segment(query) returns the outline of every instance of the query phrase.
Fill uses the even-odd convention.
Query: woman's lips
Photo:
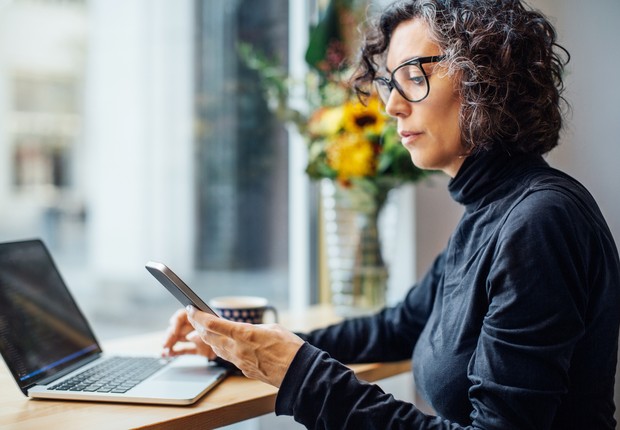
[[[404,131],[399,131],[399,135],[401,136],[401,142],[404,146],[408,146],[413,145],[418,138],[422,135],[422,132]]]

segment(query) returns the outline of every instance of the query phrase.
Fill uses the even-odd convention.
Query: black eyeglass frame
[[[392,71],[389,79],[384,77],[378,77],[374,79],[375,85],[377,81],[383,82],[389,90],[388,97],[395,88],[403,98],[408,101],[414,103],[420,102],[426,98],[430,92],[430,84],[426,72],[422,66],[422,64],[432,63],[441,61],[445,59],[445,55],[435,55],[437,56],[416,57],[404,62],[398,66]],[[406,66],[410,66],[411,65],[417,65],[420,70],[421,70],[425,80],[426,86],[426,92],[423,97],[413,100],[407,97],[402,89],[394,77],[398,70]],[[387,103],[388,100],[383,101]]]

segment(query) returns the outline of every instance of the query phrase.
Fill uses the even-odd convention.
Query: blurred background
[[[317,22],[328,4],[325,0],[0,0],[0,241],[41,237],[48,245],[69,287],[101,339],[163,329],[177,304],[143,268],[147,259],[165,262],[205,298],[231,294],[265,295],[279,308],[295,310],[325,300],[321,289],[316,188],[303,173],[304,139],[275,119],[259,88],[256,73],[245,66],[236,49],[239,42],[249,42],[263,52],[281,59],[292,76],[304,76],[308,29]],[[616,43],[620,38],[620,3],[616,0],[576,1],[531,0],[531,4],[554,18],[561,42],[573,56],[566,75],[567,97],[572,106],[560,147],[549,156],[549,161],[582,181],[596,198],[616,238],[620,243],[620,168],[620,85],[615,77],[620,66]],[[426,269],[446,241],[462,210],[448,196],[445,177],[436,176],[420,185],[403,187],[397,198],[398,216],[392,220],[403,240],[391,244],[388,301],[394,304]],[[390,1],[366,1],[369,13]]]
[[[102,338],[163,328],[177,304],[143,268],[147,260],[163,261],[206,297],[228,294],[264,295],[281,307],[289,307],[289,157],[287,132],[270,114],[253,73],[243,66],[235,52],[239,41],[250,41],[266,52],[288,61],[290,19],[288,3],[283,1],[39,0],[0,1],[0,240],[41,237],[49,247],[70,288]],[[311,13],[318,5],[298,3],[297,28],[308,28]]]

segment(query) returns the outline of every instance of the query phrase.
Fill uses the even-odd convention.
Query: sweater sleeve
[[[409,358],[432,309],[433,302],[439,280],[443,272],[444,257],[441,253],[436,259],[431,268],[419,284],[413,287],[402,302],[395,307],[387,308],[373,316],[350,319],[340,323],[300,336],[309,343],[328,353],[334,358],[344,363],[352,363],[397,361]]]
[[[391,395],[383,392],[380,387],[359,380],[351,369],[341,363],[347,363],[397,360],[411,357],[412,349],[430,314],[438,282],[443,272],[444,257],[442,253],[435,261],[432,268],[418,285],[412,288],[403,302],[372,317],[354,319],[323,329],[314,331],[304,337],[307,341],[299,350],[289,368],[280,388],[276,402],[276,415],[290,415],[309,429],[397,429],[401,428],[446,429],[456,429],[460,427],[439,417],[425,415],[412,404],[397,400]]]
[[[277,397],[275,411],[277,415],[292,415],[296,421],[311,429],[399,429],[403,428],[438,429],[453,429],[460,428],[440,418],[426,415],[421,412],[412,404],[397,400],[391,395],[384,393],[378,386],[358,380],[353,371],[332,358],[325,352],[305,343],[299,350],[286,375]]]

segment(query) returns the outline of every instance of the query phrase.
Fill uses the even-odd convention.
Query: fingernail
[[[188,311],[189,316],[193,316],[195,310],[194,306],[190,305],[187,305],[186,308],[187,313]]]

